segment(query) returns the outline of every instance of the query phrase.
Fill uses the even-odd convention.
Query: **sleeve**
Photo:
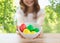
[[[43,25],[44,19],[45,18],[45,14],[44,10],[41,9],[38,13],[37,24],[39,24],[41,27]]]
[[[15,15],[14,16],[14,24],[18,26],[23,22],[23,16],[22,18],[23,13],[21,9],[19,7],[16,11]]]

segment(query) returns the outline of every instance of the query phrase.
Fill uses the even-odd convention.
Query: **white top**
[[[34,23],[41,24],[41,20],[45,18],[44,17],[40,17],[36,20],[33,19],[33,13],[29,13],[27,17],[24,16],[24,11],[23,13],[22,9],[18,8],[15,14],[14,21],[17,21],[17,25],[20,25],[22,22],[27,23]],[[37,14],[37,17],[43,14],[45,14],[44,10],[41,9]]]

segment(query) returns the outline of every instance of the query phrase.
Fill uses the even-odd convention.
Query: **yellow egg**
[[[23,33],[26,34],[30,34],[30,31],[28,29],[24,29]]]
[[[30,32],[30,34],[37,34],[35,33],[37,32],[34,31]]]

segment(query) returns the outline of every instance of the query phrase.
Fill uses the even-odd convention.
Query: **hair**
[[[34,0],[34,5],[33,6],[34,10],[33,8],[34,16],[34,17],[32,18],[37,19],[37,14],[40,9],[40,7],[38,3],[38,0]],[[27,12],[28,8],[24,3],[23,0],[20,0],[20,4],[21,8],[25,14],[25,16],[27,16]]]

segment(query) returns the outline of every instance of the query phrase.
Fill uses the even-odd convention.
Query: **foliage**
[[[60,2],[56,3],[58,1],[56,0],[49,0],[51,4],[51,5],[46,6],[45,8],[46,14],[44,26],[44,32],[50,32],[57,33],[57,32],[60,33],[60,28],[59,30],[60,26]],[[46,30],[47,31],[45,31],[45,30]]]
[[[0,7],[1,5],[0,10],[0,24],[5,28],[3,29],[7,32],[15,32],[16,29],[15,28],[13,20],[13,16],[15,11],[15,7],[13,5],[13,0],[0,0]]]

